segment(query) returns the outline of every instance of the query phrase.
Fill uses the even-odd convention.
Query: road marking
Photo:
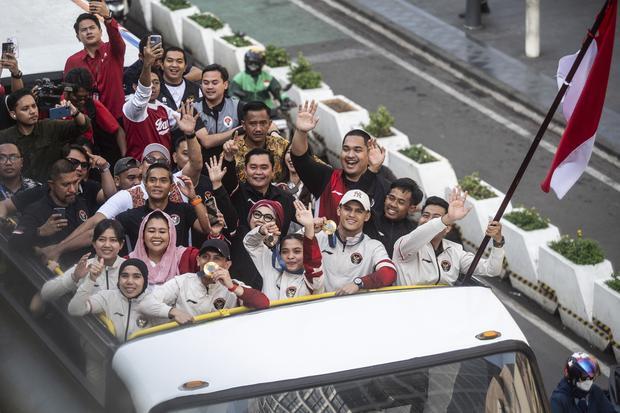
[[[540,318],[508,295],[496,288],[492,288],[494,292],[502,302],[504,305],[517,313],[560,344],[566,348],[572,353],[584,350],[583,346],[574,341],[555,328],[555,327]],[[610,367],[599,359],[598,358],[601,374],[609,378],[610,371]]]
[[[330,17],[305,4],[302,0],[289,0],[294,4],[326,23],[331,25],[350,37],[400,66],[411,73],[421,78],[442,91],[483,114],[531,142],[534,134],[498,113],[477,102],[438,79],[416,67],[364,37],[343,26]],[[411,51],[417,50],[398,37],[367,19],[331,0],[321,0],[321,1],[385,36],[399,45]],[[485,88],[477,84],[476,87],[491,95],[496,99],[506,104],[515,111],[531,118],[531,111],[514,102],[510,102],[504,97],[497,93]],[[589,166],[584,171],[595,179],[617,191],[620,192],[620,184],[596,169]],[[421,51],[420,53],[432,63],[444,69],[447,65]],[[466,81],[471,84],[476,85],[462,73],[450,68],[449,72],[459,79]],[[557,151],[557,146],[541,140],[541,147],[553,154]]]
[[[374,51],[371,51],[366,48],[349,48],[347,49],[331,52],[320,53],[311,55],[307,55],[305,56],[308,60],[314,64],[319,63],[325,63],[337,61],[347,60],[366,57],[375,55]]]

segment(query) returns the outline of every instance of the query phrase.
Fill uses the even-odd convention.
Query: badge
[[[218,299],[214,300],[213,305],[215,309],[220,310],[224,308],[226,302],[225,299],[221,298],[216,298]]]
[[[451,263],[447,260],[442,260],[440,264],[442,269],[446,272],[448,272],[451,268]]]
[[[171,214],[170,217],[174,225],[177,226],[180,222],[180,217],[176,214]]]
[[[233,118],[230,116],[226,116],[223,118],[223,122],[226,127],[231,127],[233,123]]]
[[[78,215],[81,220],[81,221],[85,222],[88,218],[86,211],[80,209]]]
[[[286,295],[289,299],[290,298],[294,297],[297,291],[297,288],[293,286],[286,288]]]
[[[140,328],[144,328],[147,324],[147,320],[146,320],[142,318],[138,318],[136,321],[137,326]]]
[[[350,258],[352,263],[355,264],[360,264],[363,258],[361,254],[357,252],[356,252],[352,254],[351,254]]]

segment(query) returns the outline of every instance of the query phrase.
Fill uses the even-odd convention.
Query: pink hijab
[[[157,284],[161,284],[179,274],[179,263],[186,247],[180,246],[176,247],[176,230],[173,222],[170,216],[164,212],[158,209],[150,213],[143,219],[140,227],[135,249],[129,255],[130,258],[138,258],[145,262],[149,269],[148,283],[153,285]],[[144,240],[144,232],[146,223],[151,215],[159,211],[167,218],[169,233],[169,244],[159,263],[153,267],[145,247]]]

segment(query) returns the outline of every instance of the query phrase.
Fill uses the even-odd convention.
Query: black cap
[[[117,176],[122,173],[132,168],[136,168],[140,166],[140,163],[135,158],[131,157],[120,158],[115,164],[114,167],[114,176]]]
[[[217,251],[228,260],[230,260],[230,252],[228,244],[226,241],[219,239],[207,239],[202,245],[198,254],[202,255],[207,249],[213,249]]]

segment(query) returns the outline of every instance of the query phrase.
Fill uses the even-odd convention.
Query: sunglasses
[[[150,165],[156,164],[169,165],[168,159],[164,158],[157,158],[151,155],[148,155],[143,158],[144,162],[148,163]]]
[[[74,158],[65,158],[72,164],[77,168],[77,167],[81,167],[83,169],[88,169],[90,168],[90,164],[87,162],[82,162]]]

